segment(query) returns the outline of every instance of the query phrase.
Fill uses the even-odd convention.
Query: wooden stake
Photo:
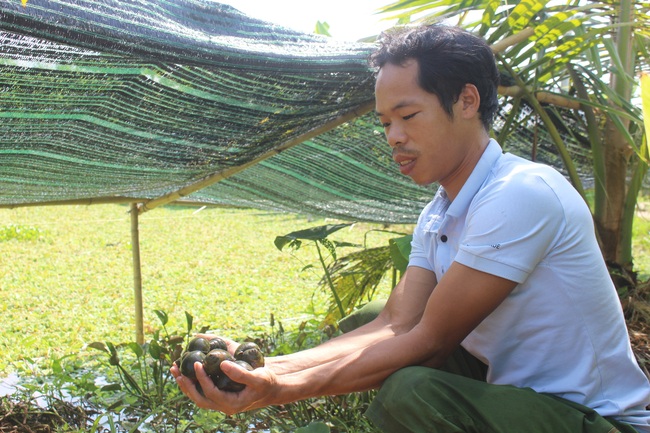
[[[140,202],[149,200],[149,198],[126,197],[116,196],[111,196],[109,197],[101,197],[64,200],[43,201],[8,204],[0,204],[0,208],[12,209],[22,207],[41,207],[48,206],[71,205],[83,205],[106,204],[128,204],[134,201]]]
[[[137,203],[133,202],[130,206],[131,222],[131,240],[133,263],[135,311],[136,342],[141,345],[144,344],[143,309],[142,283],[139,236],[139,224],[138,219],[139,215]]]

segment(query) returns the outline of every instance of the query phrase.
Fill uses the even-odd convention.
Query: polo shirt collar
[[[472,200],[483,184],[490,172],[493,166],[502,154],[502,150],[499,144],[494,139],[490,139],[489,143],[474,169],[456,197],[454,199],[446,212],[447,216],[458,217],[462,215],[469,206]]]

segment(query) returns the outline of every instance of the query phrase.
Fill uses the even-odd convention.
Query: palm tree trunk
[[[627,268],[632,263],[623,263],[631,258],[631,252],[621,250],[621,241],[623,236],[627,236],[627,232],[631,233],[631,227],[623,227],[623,221],[629,221],[624,216],[628,170],[634,151],[612,118],[608,116],[606,122],[604,134],[605,188],[606,195],[605,199],[604,212],[600,215],[596,215],[596,225],[602,244],[603,255],[606,261],[619,264]],[[632,23],[633,17],[632,0],[622,0],[619,9],[619,23],[630,23],[619,27],[616,36],[617,49],[624,71],[612,71],[611,85],[622,100],[630,100],[632,89],[630,81],[626,76],[633,76],[634,60],[634,54],[632,50]],[[625,128],[629,128],[629,120],[620,117],[618,120]]]
[[[608,118],[604,137],[605,147],[605,190],[606,194],[604,212],[597,217],[596,224],[602,244],[603,254],[606,261],[619,264],[622,253],[619,249],[622,231],[623,212],[626,194],[626,175],[632,150],[615,126]]]

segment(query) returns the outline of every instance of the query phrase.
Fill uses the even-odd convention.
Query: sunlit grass
[[[49,359],[82,352],[85,344],[95,341],[129,342],[135,339],[133,280],[129,207],[116,205],[19,208],[0,211],[0,228],[9,227],[7,239],[0,240],[0,377],[12,371],[29,369],[34,362],[41,368],[47,365]],[[185,330],[185,310],[194,315],[195,329],[205,326],[227,335],[240,336],[267,329],[271,313],[287,328],[299,325],[300,321],[324,311],[328,294],[315,288],[322,274],[317,267],[304,270],[307,265],[317,265],[316,250],[305,246],[294,254],[276,249],[273,242],[277,235],[332,222],[285,214],[272,214],[250,210],[166,207],[143,214],[140,218],[140,235],[144,304],[145,335],[159,329],[159,321],[153,311],[158,309],[169,313],[171,330]],[[380,226],[358,224],[336,233],[333,238],[361,244],[367,231]],[[372,246],[384,245],[390,235],[374,233],[368,237]]]

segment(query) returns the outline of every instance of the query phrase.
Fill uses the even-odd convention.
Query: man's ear
[[[459,96],[459,107],[461,111],[461,116],[466,119],[470,119],[478,114],[480,103],[480,96],[478,90],[476,86],[468,83],[463,88]]]

